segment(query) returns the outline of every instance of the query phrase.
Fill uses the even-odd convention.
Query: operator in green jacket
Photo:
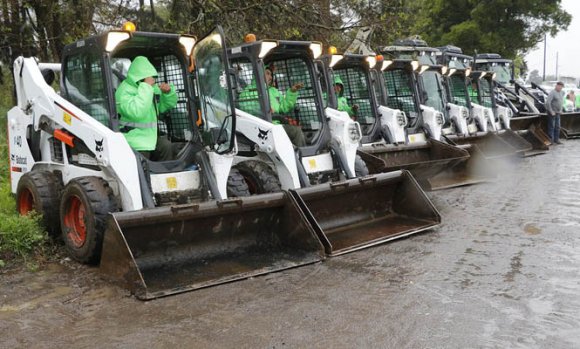
[[[270,103],[271,113],[275,115],[273,121],[274,124],[279,124],[287,119],[278,120],[275,116],[292,113],[296,104],[299,90],[305,86],[302,82],[294,84],[284,95],[274,86],[273,65],[268,65],[265,70],[265,77]],[[255,79],[252,83],[243,90],[239,97],[239,106],[242,110],[254,115],[260,115],[260,110],[259,103],[257,103],[258,96]],[[288,123],[283,123],[283,126],[293,144],[298,147],[302,147],[306,145],[305,137],[300,126]]]
[[[127,77],[119,86],[115,94],[117,110],[120,115],[119,127],[131,147],[139,152],[147,158],[156,161],[165,161],[173,159],[173,148],[171,143],[167,138],[158,136],[157,121],[160,114],[168,111],[176,106],[178,97],[173,86],[166,83],[156,84],[155,77],[159,76],[156,70],[145,56],[136,56],[128,70]]]
[[[358,111],[359,107],[357,104],[353,104],[352,107],[348,104],[347,98],[344,95],[344,85],[340,77],[341,76],[336,75],[334,79],[334,89],[337,96],[337,101],[338,103],[337,110],[347,112],[350,117],[354,120]]]

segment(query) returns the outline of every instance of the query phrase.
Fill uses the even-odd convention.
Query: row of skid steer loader
[[[394,46],[386,47],[380,51],[388,57],[391,68],[390,85],[386,88],[391,92],[387,96],[387,103],[397,108],[397,102],[401,107],[412,108],[409,112],[418,115],[418,111],[427,112],[434,110],[439,113],[441,122],[439,126],[435,123],[427,123],[425,128],[431,137],[444,140],[448,143],[466,148],[471,156],[468,160],[430,179],[429,184],[432,190],[481,182],[495,179],[498,174],[493,165],[499,158],[508,158],[515,154],[529,150],[531,146],[522,138],[510,131],[494,131],[499,127],[497,121],[492,120],[492,110],[471,102],[466,78],[469,73],[469,57],[461,55],[457,50],[429,48],[424,41],[416,39],[407,39],[396,42]],[[410,85],[416,85],[414,96],[417,107],[410,103],[401,104],[401,100]],[[521,149],[515,149],[501,138],[507,139]]]
[[[105,277],[128,288],[140,299],[150,299],[316,262],[330,255],[347,252],[427,229],[441,223],[438,213],[409,172],[399,171],[357,178],[354,165],[361,126],[335,110],[323,107],[318,68],[314,62],[322,48],[314,43],[274,42],[279,49],[266,56],[259,45],[255,56],[248,57],[258,86],[263,85],[263,65],[274,62],[285,69],[278,74],[281,81],[299,72],[306,87],[300,93],[294,117],[300,121],[309,144],[305,147],[293,148],[282,125],[274,125],[267,107],[264,114],[252,115],[238,108],[239,72],[235,66],[235,53],[228,57],[222,30],[218,28],[198,42],[192,36],[119,30],[80,40],[65,47],[61,64],[40,63],[33,58],[17,57],[13,71],[17,104],[8,113],[11,187],[20,213],[39,212],[48,231],[61,236],[71,257],[82,263],[99,263]],[[158,117],[158,135],[172,142],[175,161],[153,161],[132,150],[122,133],[114,95],[118,86],[127,76],[127,66],[136,56],[147,56],[158,72],[157,81],[173,84],[178,96],[177,106]],[[246,171],[257,167],[245,162],[254,161],[277,183],[260,183],[261,178]],[[60,93],[51,88],[56,72],[60,72]],[[259,104],[268,107],[268,96],[260,86]]]
[[[524,129],[512,129],[512,121],[516,119],[510,106],[500,102],[500,99],[506,100],[506,98],[501,96],[501,92],[496,90],[494,83],[494,77],[496,73],[492,71],[476,71],[471,72],[471,83],[467,85],[470,90],[471,99],[483,106],[492,110],[496,120],[496,132],[505,140],[517,149],[521,149],[520,154],[525,157],[538,155],[546,153],[549,149],[549,140],[546,134],[542,131],[537,122],[528,126]],[[521,122],[515,126],[519,128],[523,126]],[[539,122],[539,114],[535,117]],[[513,137],[516,133],[519,137]],[[531,144],[531,149],[528,148]]]
[[[342,87],[340,93],[350,105],[356,106],[356,110],[351,112],[360,124],[363,136],[359,150],[360,156],[366,161],[371,173],[383,172],[402,169],[409,170],[424,188],[428,188],[428,179],[468,158],[469,154],[464,150],[444,143],[435,139],[427,139],[422,127],[424,123],[421,116],[408,119],[406,113],[411,110],[402,105],[404,99],[399,100],[400,109],[391,108],[381,103],[385,99],[386,91],[383,76],[383,62],[377,62],[374,56],[346,53],[342,55],[327,55],[324,60],[328,77],[326,81],[339,82]],[[333,87],[329,89],[329,105],[337,105],[339,97]],[[427,114],[427,125],[436,124],[434,113]],[[381,70],[374,69],[377,63],[381,65]],[[389,64],[384,66],[385,69],[392,69]],[[376,156],[382,161],[375,161]]]
[[[387,46],[379,51],[388,59],[389,67],[383,72],[388,93],[386,99],[386,104],[394,108],[402,108],[410,115],[416,118],[426,114],[437,115],[436,122],[427,122],[423,127],[428,136],[437,140],[443,140],[451,145],[458,145],[470,153],[468,159],[429,179],[428,183],[429,189],[435,190],[483,182],[494,179],[497,174],[490,170],[489,162],[499,154],[502,140],[498,146],[496,137],[482,133],[477,133],[477,126],[467,106],[456,104],[454,100],[449,97],[446,78],[449,71],[448,67],[437,63],[437,57],[441,52],[437,49],[428,47],[423,41],[415,39],[399,40],[392,46]]]
[[[491,53],[480,54],[475,57],[474,66],[478,69],[492,71],[498,75],[495,83],[497,91],[500,95],[499,103],[512,109],[514,116],[512,120],[512,128],[516,130],[530,131],[535,136],[536,140],[531,140],[538,143],[538,149],[541,141],[545,149],[549,148],[550,142],[543,130],[546,128],[547,118],[544,105],[548,94],[542,87],[534,83],[529,86],[525,86],[515,80],[514,64],[512,60],[506,59],[497,54]],[[563,112],[561,115],[561,133],[564,138],[575,138],[580,137],[580,113],[574,112]],[[525,138],[529,140],[532,137],[528,135]]]
[[[492,106],[491,96],[487,96],[492,89],[488,87],[486,95],[481,94],[481,99],[486,105],[481,104],[478,98],[478,92],[483,83],[489,87],[493,77],[485,72],[474,72],[471,67],[472,61],[472,57],[464,55],[459,47],[447,46],[440,48],[442,54],[438,56],[438,62],[449,66],[450,71],[447,75],[447,89],[450,99],[470,109],[472,117],[477,127],[477,131],[490,134],[494,134],[510,145],[518,155],[522,156],[528,151],[532,149],[532,145],[509,129],[510,120],[512,115],[510,110],[504,107],[498,107],[494,110],[495,103]]]
[[[495,74],[495,79],[493,80],[494,92],[497,104],[510,109],[512,116],[510,123],[510,128],[522,136],[533,145],[533,150],[540,154],[548,151],[551,143],[542,125],[546,116],[541,114],[546,112],[544,105],[545,101],[543,92],[539,89],[525,87],[515,80],[514,64],[512,60],[505,59],[497,54],[477,54],[474,60],[474,69]]]
[[[336,255],[418,232],[431,227],[437,219],[430,210],[427,198],[409,173],[400,171],[377,175],[368,175],[367,165],[356,152],[361,139],[361,126],[345,113],[325,105],[323,88],[327,87],[319,58],[322,52],[322,45],[317,42],[303,41],[257,40],[250,35],[245,43],[228,49],[230,61],[237,78],[236,114],[238,118],[238,138],[239,150],[234,164],[256,194],[288,190],[303,210],[309,213],[310,221],[329,255]],[[295,105],[289,110],[273,110],[271,98],[282,98],[271,92],[273,88],[287,95],[296,82],[304,85],[297,93]],[[286,132],[303,134],[304,144],[292,145]],[[265,78],[266,68],[272,73],[271,85]]]

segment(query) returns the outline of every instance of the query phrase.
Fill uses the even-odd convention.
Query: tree
[[[477,52],[489,52],[498,53],[505,57],[515,58],[518,53],[523,54],[531,49],[542,40],[545,33],[554,35],[560,30],[565,30],[571,22],[571,15],[562,9],[560,0],[489,0],[485,1],[471,0],[422,0],[422,11],[415,28],[434,46],[453,44],[460,47],[468,54],[473,54]]]

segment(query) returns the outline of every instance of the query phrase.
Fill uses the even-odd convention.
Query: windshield
[[[413,90],[412,72],[407,71],[403,69],[395,69],[397,70],[384,71],[383,74],[387,91],[387,106],[392,109],[396,109],[404,111],[408,117],[412,119],[418,117],[418,111],[415,102],[415,98]]]
[[[491,81],[485,78],[479,80],[479,87],[478,94],[480,103],[485,107],[490,108],[494,107],[493,106],[493,87]]]
[[[443,90],[442,85],[440,79],[440,73],[433,70],[429,70],[421,75],[425,94],[426,100],[424,104],[435,109],[440,112],[445,113],[445,106]]]
[[[339,85],[338,90],[336,90],[339,110],[348,112],[350,116],[355,117],[358,122],[362,125],[373,125],[375,121],[374,109],[372,103],[368,81],[366,73],[362,67],[356,66],[335,70],[335,83]]]
[[[493,65],[491,66],[491,70],[495,72],[497,76],[496,80],[503,85],[505,85],[509,84],[512,79],[510,65],[508,64],[499,64],[497,65]]]
[[[434,53],[426,53],[419,56],[419,63],[423,65],[436,65],[436,55],[435,57]]]
[[[466,107],[469,107],[469,97],[467,89],[465,77],[462,75],[452,75],[449,79],[449,87],[452,103],[455,104]]]
[[[465,58],[455,57],[451,57],[448,65],[450,69],[451,68],[460,69],[465,69],[469,68],[470,65],[468,60]]]
[[[197,71],[197,81],[199,89],[199,98],[203,120],[203,132],[211,134],[211,139],[213,143],[213,149],[218,153],[224,153],[230,151],[233,145],[234,129],[233,106],[231,94],[231,89],[229,85],[227,60],[225,58],[225,53],[223,39],[220,29],[217,29],[202,40],[195,46],[193,56],[194,54]]]

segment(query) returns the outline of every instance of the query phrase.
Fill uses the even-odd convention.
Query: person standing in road
[[[576,99],[575,92],[572,90],[570,90],[566,96],[565,104],[564,109],[567,112],[574,112],[575,110],[575,103]]]
[[[560,127],[560,115],[562,111],[564,103],[564,96],[562,92],[562,89],[564,85],[562,82],[557,82],[555,88],[549,94],[546,101],[545,106],[547,112],[548,118],[548,135],[553,143],[558,144],[562,144],[559,139]]]

